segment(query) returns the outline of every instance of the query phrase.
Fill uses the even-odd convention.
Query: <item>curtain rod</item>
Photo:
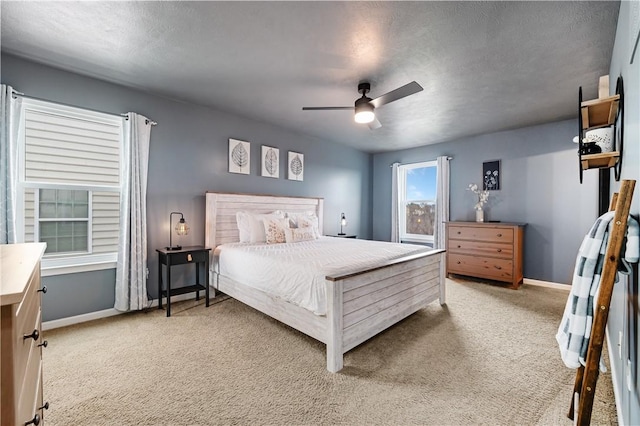
[[[437,158],[433,160],[426,160],[418,162],[410,163],[404,163],[396,162],[392,163],[389,167],[393,167],[394,164],[405,165],[417,164],[419,163],[432,161],[436,161],[437,159]],[[450,156],[446,156],[447,161],[448,160],[452,160],[454,158]]]
[[[64,103],[59,102],[27,95],[14,89],[13,91],[13,95],[20,96],[24,98],[31,99],[39,101],[55,103],[61,105],[69,107],[77,108],[108,115],[114,116],[123,117],[128,120],[128,117],[126,113],[117,114],[98,110]],[[157,122],[153,121],[149,119],[146,119],[146,124],[149,124],[153,126],[157,126]]]

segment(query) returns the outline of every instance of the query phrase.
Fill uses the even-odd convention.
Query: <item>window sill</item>
[[[41,274],[43,277],[95,271],[111,269],[115,269],[117,264],[117,253],[105,253],[105,254],[78,256],[73,257],[43,258],[41,265]]]

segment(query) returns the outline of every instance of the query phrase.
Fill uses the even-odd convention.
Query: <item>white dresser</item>
[[[41,301],[40,262],[46,247],[45,243],[18,244],[0,245],[0,375],[1,379],[0,422],[1,426],[22,425],[43,425],[42,364],[42,349],[44,345],[41,338]]]

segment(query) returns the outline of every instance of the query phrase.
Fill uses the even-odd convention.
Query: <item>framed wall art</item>
[[[263,145],[261,151],[262,173],[263,177],[279,178],[279,149],[277,148],[266,146]]]
[[[492,161],[488,161],[483,163],[483,190],[500,190],[500,160],[494,160]]]
[[[300,153],[289,151],[288,154],[288,163],[287,161],[288,169],[288,180],[303,181],[304,175],[304,155]]]
[[[234,139],[229,139],[229,157],[228,161],[229,165],[229,173],[250,174],[250,144],[251,143]]]

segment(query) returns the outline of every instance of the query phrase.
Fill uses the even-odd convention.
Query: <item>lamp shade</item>
[[[184,218],[181,218],[177,224],[176,225],[175,230],[178,235],[187,235],[190,229]]]
[[[181,250],[183,246],[179,245],[173,246],[172,243],[172,215],[180,215],[181,217],[175,227],[175,231],[177,235],[187,235],[189,231],[189,228],[183,215],[181,212],[170,212],[170,218],[169,235],[170,233],[169,243],[170,243],[168,247],[165,248],[168,250]]]
[[[347,224],[345,213],[341,213],[340,224],[340,233],[339,231],[338,235],[344,235],[346,234],[343,232],[343,226],[344,228]]]
[[[361,124],[371,123],[375,118],[374,110],[374,106],[367,102],[358,103],[355,107],[355,114],[354,119],[356,123],[363,123]]]

